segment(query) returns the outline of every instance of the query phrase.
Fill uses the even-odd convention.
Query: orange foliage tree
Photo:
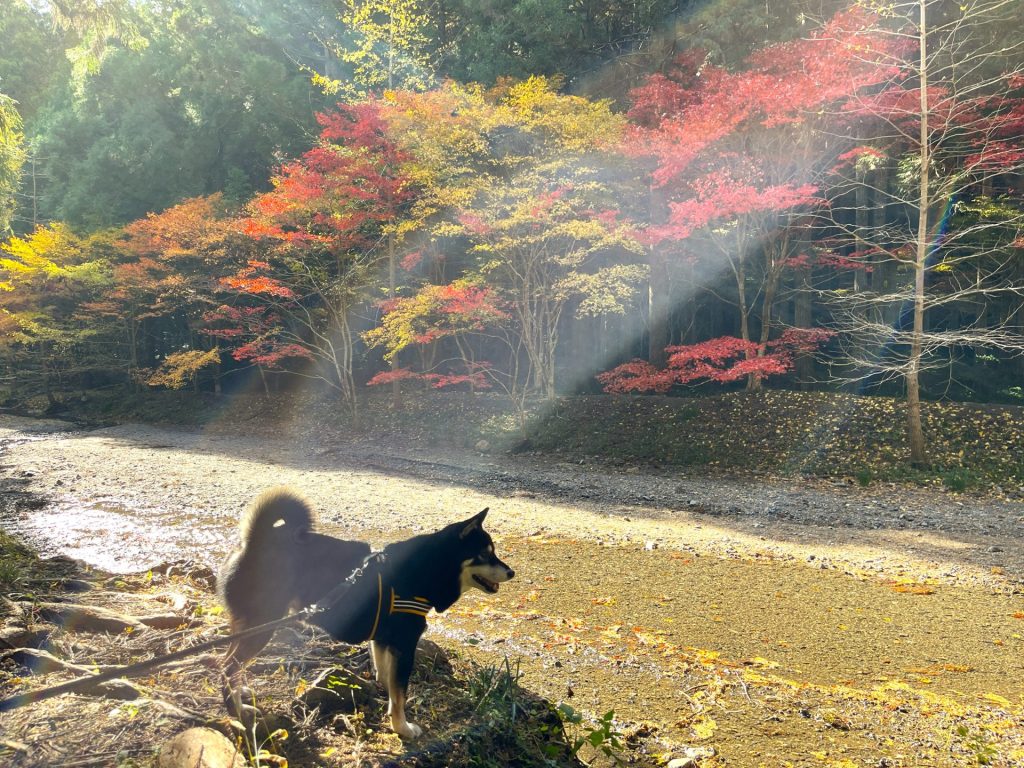
[[[217,355],[213,356],[204,318],[206,312],[216,305],[221,278],[229,274],[250,243],[239,235],[220,193],[209,196],[193,198],[127,225],[120,243],[125,257],[114,266],[114,284],[103,300],[90,305],[92,312],[118,319],[123,325],[130,357],[130,367],[135,379],[161,385],[194,379],[199,370],[194,363],[199,358],[217,372]],[[219,390],[219,376],[215,376],[215,385]]]
[[[352,105],[339,105],[335,111],[317,116],[322,128],[318,145],[296,160],[285,164],[273,180],[274,189],[252,200],[241,229],[258,245],[261,254],[221,282],[223,286],[235,292],[244,303],[257,305],[280,318],[272,336],[264,335],[261,344],[250,347],[252,355],[272,360],[279,366],[303,356],[314,364],[301,370],[333,387],[352,414],[356,413],[357,400],[353,372],[356,313],[366,305],[379,281],[380,264],[387,255],[388,234],[413,196],[414,182],[402,171],[406,156],[390,141],[376,101],[370,100]]]

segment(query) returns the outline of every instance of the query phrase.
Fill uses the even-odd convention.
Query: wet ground
[[[298,486],[321,508],[324,527],[379,543],[489,507],[501,554],[518,572],[496,597],[474,595],[431,623],[435,638],[467,645],[486,664],[510,658],[521,665],[525,687],[596,716],[610,709],[634,727],[643,720],[673,743],[713,748],[716,766],[975,766],[983,752],[992,765],[1024,765],[1024,608],[1020,505],[890,489],[859,490],[762,478],[730,479],[643,473],[445,453],[441,458],[400,448],[318,445],[140,427],[61,433],[28,440],[23,423],[6,422],[4,464],[8,491],[43,493],[51,502],[2,521],[48,551],[62,551],[109,570],[129,571],[183,556],[214,563],[231,547],[236,516],[258,491],[278,481]]]

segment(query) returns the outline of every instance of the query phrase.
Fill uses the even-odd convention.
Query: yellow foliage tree
[[[56,224],[50,227],[41,227],[25,237],[14,237],[0,246],[0,352],[7,362],[19,366],[19,384],[41,383],[49,399],[54,402],[57,393],[67,382],[68,375],[94,357],[95,349],[89,349],[90,342],[103,332],[101,325],[89,322],[82,312],[83,306],[103,292],[111,283],[109,257],[114,249],[110,233],[100,233],[88,238],[80,238],[64,224]]]
[[[146,383],[152,386],[162,386],[172,389],[181,389],[190,383],[197,384],[199,374],[203,369],[220,364],[220,351],[217,347],[209,350],[187,350],[167,355],[159,367],[146,378]]]
[[[408,223],[422,249],[434,249],[442,264],[447,246],[469,250],[470,261],[461,276],[481,281],[503,300],[511,320],[500,327],[509,348],[509,366],[503,387],[518,400],[528,391],[551,397],[555,391],[555,352],[563,310],[573,301],[579,314],[619,313],[644,275],[643,268],[632,263],[639,249],[617,216],[615,197],[607,183],[608,150],[616,145],[625,124],[612,110],[610,103],[561,94],[558,79],[533,77],[521,82],[502,82],[490,90],[449,84],[425,93],[395,92],[385,93],[383,114],[398,145],[412,158],[408,172],[420,180],[424,192],[414,206]],[[434,274],[434,280],[451,280],[452,276]]]
[[[346,80],[333,79],[322,74],[314,74],[313,81],[329,94],[336,94],[348,100],[364,99],[371,93],[398,87],[421,90],[433,83],[433,70],[429,53],[430,37],[427,32],[431,20],[421,0],[341,0],[339,18],[348,33],[348,39],[336,47],[335,55],[352,69]]]

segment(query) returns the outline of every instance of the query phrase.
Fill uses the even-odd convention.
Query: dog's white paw
[[[403,739],[415,739],[419,737],[423,734],[423,729],[414,723],[408,721],[401,724],[396,724],[394,727],[395,732]]]

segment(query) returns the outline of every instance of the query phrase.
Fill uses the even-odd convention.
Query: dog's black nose
[[[511,569],[508,569],[508,578],[510,579],[514,578],[515,575],[515,571]]]

